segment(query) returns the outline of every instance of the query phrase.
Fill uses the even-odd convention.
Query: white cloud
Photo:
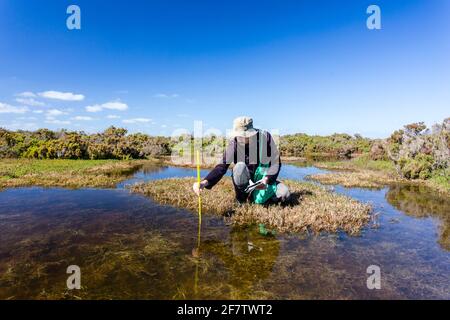
[[[112,110],[124,111],[128,109],[128,105],[124,103],[117,101],[113,102],[108,102],[103,104],[99,104],[88,106],[85,107],[86,111],[89,112],[99,112],[105,109]]]
[[[179,96],[179,94],[169,94],[159,93],[154,95],[155,98],[178,98]]]
[[[134,118],[130,119],[126,119],[121,122],[129,124],[138,123],[147,123],[152,122],[152,119],[148,118]]]
[[[16,95],[17,96],[27,98],[37,97],[36,96],[33,92],[25,91],[27,92],[23,92]]]
[[[37,114],[41,114],[45,111],[41,110],[34,110],[32,112]]]
[[[50,91],[47,91],[39,93],[39,96],[50,99],[54,99],[68,101],[81,101],[85,99],[84,95],[80,94],[76,94],[69,92]]]
[[[45,122],[50,124],[67,125],[71,124],[71,122],[66,120],[51,119],[47,119]]]
[[[19,103],[30,106],[45,106],[45,103],[38,101],[32,98],[16,98],[16,101]]]
[[[115,115],[109,115],[105,118],[110,119],[119,119],[122,117]]]
[[[92,117],[86,116],[76,116],[72,118],[73,120],[82,121],[92,121],[93,119]]]
[[[14,106],[4,103],[0,102],[0,113],[11,113],[22,114],[28,111],[28,108],[26,107],[18,107]]]
[[[90,106],[86,106],[85,108],[87,112],[98,112],[103,110],[103,109],[101,105],[94,105]]]
[[[63,112],[63,111],[56,109],[51,109],[46,112],[46,113],[48,117],[53,117],[62,115],[67,114],[67,112]]]
[[[124,103],[120,102],[109,102],[104,104],[101,106],[105,109],[116,110],[123,111],[128,109],[128,105]]]

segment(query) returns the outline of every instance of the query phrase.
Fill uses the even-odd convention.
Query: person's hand
[[[268,183],[268,179],[269,178],[265,177],[262,182],[263,183],[255,187],[256,190],[266,190],[267,188]]]
[[[200,182],[200,184],[197,182],[193,184],[193,191],[198,195],[196,196],[200,196],[201,191],[207,186],[208,182],[207,180],[204,180]]]

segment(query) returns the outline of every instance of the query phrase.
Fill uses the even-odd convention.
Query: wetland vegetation
[[[327,184],[341,184],[351,187],[379,187],[393,183],[410,181],[416,184],[421,184],[443,193],[450,193],[450,117],[428,129],[422,122],[406,125],[386,139],[368,139],[359,135],[335,134],[328,136],[311,136],[304,134],[285,135],[280,137],[279,145],[282,156],[286,159],[308,158],[318,156],[337,157],[345,161],[353,157],[353,161],[324,162],[318,166],[346,172],[332,173],[327,176],[319,175],[312,178]],[[34,131],[12,131],[0,128],[0,158],[11,159],[115,159],[120,160],[160,158],[162,162],[168,163],[170,154],[178,151],[179,143],[189,143],[192,147],[195,141],[192,135],[183,135],[176,138],[150,136],[142,133],[127,134],[127,129],[110,127],[103,132],[94,134],[67,130],[53,131],[46,129]],[[226,142],[223,137],[211,135],[202,139],[201,146],[205,151],[203,167],[211,167],[211,152],[220,155]],[[19,181],[15,175],[11,177],[7,167],[7,170],[0,170],[2,184],[13,177],[17,183],[6,184],[10,186],[26,184],[26,180]],[[87,176],[88,184],[74,181],[73,185],[86,186],[104,186],[108,184],[101,176],[98,181]],[[51,185],[51,176],[50,181],[39,184],[40,179],[30,179],[28,184]],[[97,165],[91,162],[84,164],[76,164],[74,170],[84,166]],[[125,164],[115,164],[115,168],[133,166],[132,162]],[[42,166],[33,164],[37,171],[41,167],[45,171],[45,166],[54,166],[47,163]],[[192,166],[194,161],[176,165]],[[60,172],[61,166],[55,169]],[[8,165],[2,164],[3,169]]]
[[[203,193],[204,213],[199,247],[197,240],[197,199],[191,190],[196,171],[188,167],[173,167],[167,157],[174,143],[171,139],[137,134],[130,135],[118,128],[111,128],[103,133],[92,135],[76,132],[40,130],[35,132],[0,130],[0,221],[0,299],[221,299],[279,299],[432,298],[449,299],[450,275],[450,213],[448,169],[448,119],[442,125],[429,131],[420,124],[412,125],[384,140],[371,140],[356,136],[337,135],[321,139],[304,135],[281,137],[283,157],[292,160],[283,164],[279,178],[288,183],[294,195],[287,205],[257,206],[250,204],[237,206],[229,177],[225,177],[215,189]],[[366,288],[366,267],[373,264],[380,265],[383,275],[382,290],[371,291]],[[66,290],[66,267],[72,264],[80,265],[82,275],[82,290]],[[350,156],[331,161],[291,161],[326,151],[330,154]],[[276,232],[270,235],[260,234],[259,223]],[[336,140],[336,151],[328,144]],[[317,146],[303,148],[303,142]],[[351,152],[341,149],[349,144]],[[206,144],[218,143],[212,138]],[[315,182],[304,181],[311,177]]]
[[[127,175],[135,171],[143,164],[139,161],[97,160],[71,160],[67,159],[49,160],[21,159],[2,159],[0,162],[0,189],[4,188],[30,186],[61,187],[75,188],[88,187],[113,187],[119,182],[125,179]]]
[[[337,194],[322,187],[309,183],[289,180],[284,182],[290,187],[291,195],[289,202],[285,204],[260,205],[249,203],[239,204],[235,201],[233,185],[230,178],[224,178],[213,191],[206,190],[202,194],[202,200],[203,210],[223,216],[228,216],[231,223],[241,225],[264,224],[279,232],[289,232],[312,231],[317,233],[322,232],[335,232],[342,230],[353,235],[357,234],[369,219],[370,205],[361,203],[346,196]],[[131,191],[147,195],[159,203],[165,204],[187,209],[196,212],[198,205],[197,198],[191,191],[195,178],[173,179],[165,179],[138,184],[131,186]]]

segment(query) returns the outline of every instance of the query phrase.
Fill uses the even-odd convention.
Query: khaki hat
[[[252,136],[257,133],[257,130],[253,128],[253,120],[251,117],[245,116],[240,116],[242,117],[235,118],[233,122],[233,130],[231,134],[234,137],[248,137]]]

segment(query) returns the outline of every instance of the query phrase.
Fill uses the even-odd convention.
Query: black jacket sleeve
[[[228,144],[226,149],[223,155],[221,163],[215,166],[215,168],[209,172],[209,174],[203,179],[208,181],[207,189],[211,189],[215,185],[217,184],[226,173],[230,165],[234,161],[235,147],[234,140],[231,140]]]
[[[268,144],[267,148],[270,155],[270,166],[267,171],[266,176],[268,179],[268,183],[270,184],[275,183],[277,179],[281,168],[281,160],[279,151],[277,146],[271,134],[267,132],[266,131],[267,136],[267,140]]]

